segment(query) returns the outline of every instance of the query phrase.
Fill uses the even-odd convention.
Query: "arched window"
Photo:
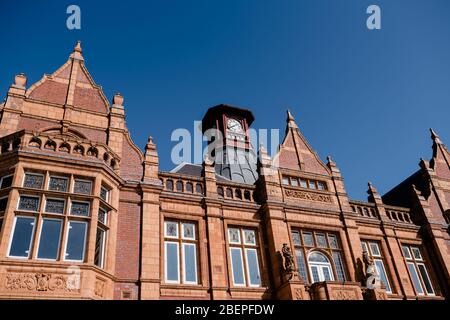
[[[189,183],[186,183],[186,191],[190,193],[193,193],[193,184],[191,182],[187,182]]]
[[[308,261],[310,272],[311,278],[313,282],[332,281],[334,280],[331,264],[329,260],[326,255],[318,251],[314,251],[309,254]]]
[[[174,186],[173,184],[173,180],[170,180],[170,179],[166,181],[166,189],[170,191],[173,191]]]
[[[179,180],[179,181],[176,182],[176,191],[182,192],[184,191],[183,188],[183,182]]]
[[[201,184],[199,183],[197,183],[196,186],[196,193],[201,194],[203,194],[203,188]]]

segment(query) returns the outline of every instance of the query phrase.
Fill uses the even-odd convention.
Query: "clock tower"
[[[251,111],[228,105],[222,104],[211,108],[207,111],[202,121],[202,130],[204,134],[209,129],[214,129],[218,131],[215,136],[215,140],[209,143],[214,143],[215,150],[211,153],[214,159],[216,172],[218,175],[228,180],[239,183],[254,184],[258,177],[257,170],[257,158],[250,141],[250,137],[248,129],[254,120],[254,117]]]

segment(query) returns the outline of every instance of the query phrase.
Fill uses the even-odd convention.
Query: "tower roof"
[[[249,127],[255,119],[254,115],[250,110],[237,107],[225,104],[220,104],[213,107],[209,108],[203,118],[202,123],[202,131],[204,132],[209,128],[213,127],[215,119],[217,119],[217,116],[221,114],[227,114],[231,116],[237,116],[245,118]]]

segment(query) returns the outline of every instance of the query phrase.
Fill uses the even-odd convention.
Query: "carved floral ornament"
[[[331,196],[327,195],[309,192],[302,191],[298,190],[285,189],[284,192],[286,197],[294,198],[303,200],[312,201],[323,202],[328,203],[332,203],[332,199]]]
[[[48,292],[79,292],[80,288],[80,274],[76,273],[65,275],[61,274],[41,273],[7,273],[5,279],[5,289],[13,291],[25,291]]]

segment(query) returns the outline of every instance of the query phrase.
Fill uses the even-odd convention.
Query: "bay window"
[[[196,224],[190,222],[170,221],[165,221],[164,226],[164,259],[165,283],[183,284],[198,284],[197,251],[198,241],[197,239]]]
[[[256,230],[247,228],[235,227],[230,227],[228,230],[228,239],[231,267],[231,275],[233,286],[238,286],[261,287],[261,279],[259,263],[258,244],[256,234]]]

